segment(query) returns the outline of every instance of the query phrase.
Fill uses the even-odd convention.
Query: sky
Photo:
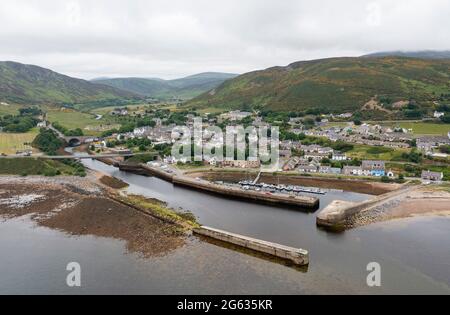
[[[169,79],[209,71],[240,73],[291,63],[296,61],[341,56],[359,56],[370,52],[400,50],[450,50],[450,1],[445,0],[262,0],[22,0],[0,0],[0,60],[8,60],[37,65],[72,76],[87,79],[99,77],[157,77]]]

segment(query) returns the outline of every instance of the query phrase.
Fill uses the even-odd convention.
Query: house
[[[259,161],[243,160],[226,160],[220,163],[224,167],[246,168],[258,168],[261,166],[261,162],[258,160]]]
[[[332,158],[333,161],[346,161],[348,159],[346,154],[345,153],[335,152],[334,151]]]
[[[344,166],[342,173],[345,175],[350,176],[362,176],[363,174],[363,170],[361,167],[349,166]]]
[[[279,154],[281,158],[285,158],[290,159],[292,155],[292,153],[291,149],[287,149],[285,150],[281,150],[280,149]]]
[[[135,137],[142,137],[147,136],[151,134],[152,128],[148,126],[144,127],[142,127],[136,128],[134,129],[133,133]]]
[[[300,158],[296,157],[292,157],[283,167],[283,171],[291,171],[295,169],[300,162]]]
[[[333,168],[329,166],[320,166],[319,169],[319,173],[326,174],[341,174],[341,169],[339,168]]]
[[[317,150],[317,153],[324,154],[325,154],[329,155],[334,153],[334,150],[332,148],[328,147],[321,147]]]
[[[362,162],[362,166],[363,174],[369,176],[375,176],[379,177],[384,176],[386,175],[385,166],[385,162],[383,161],[374,161],[366,160]]]
[[[47,127],[47,123],[46,121],[42,121],[38,123],[37,126],[39,128],[45,128]]]
[[[118,108],[114,109],[111,113],[111,115],[116,116],[127,116],[128,114],[128,110],[126,108],[120,109],[122,108]]]
[[[446,114],[443,112],[441,112],[435,111],[433,116],[435,117],[433,118],[440,118]]]
[[[240,121],[250,116],[252,116],[252,113],[248,112],[242,112],[238,110],[237,111],[233,111],[220,115],[221,120],[238,121]]]
[[[444,176],[442,172],[435,172],[427,171],[423,171],[421,176],[422,180],[433,181],[442,181]]]
[[[303,165],[305,166],[300,166],[298,169],[299,172],[304,173],[316,173],[318,172],[318,168],[316,166],[308,165]]]
[[[306,153],[304,157],[307,159],[317,160],[321,160],[329,157],[329,154],[323,153]]]

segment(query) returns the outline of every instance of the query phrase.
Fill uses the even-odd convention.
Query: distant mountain
[[[424,51],[397,51],[385,52],[381,52],[370,54],[363,56],[364,57],[400,57],[406,57],[424,59],[450,59],[450,51],[438,51],[426,50]]]
[[[137,95],[129,92],[79,79],[72,78],[52,71],[47,69],[32,65],[26,65],[14,62],[0,62],[0,100],[21,104],[43,104],[80,103],[122,99],[139,97]]]
[[[154,78],[126,78],[104,79],[96,79],[93,82],[110,86],[141,95],[142,96],[164,99],[178,98],[183,99],[190,99],[215,88],[228,79],[236,78],[237,74],[219,73],[209,72],[194,75],[179,79],[171,80],[166,80]]]
[[[430,104],[441,94],[450,94],[450,60],[432,60],[395,57],[383,58],[336,58],[297,62],[284,67],[275,67],[264,70],[247,73],[225,82],[220,86],[189,101],[185,106],[200,108],[212,107],[228,109],[268,109],[278,111],[303,111],[309,109],[324,109],[334,112],[354,111],[359,110],[376,95],[388,97],[394,101],[414,99],[422,103]]]

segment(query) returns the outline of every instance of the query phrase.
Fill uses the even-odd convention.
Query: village
[[[290,117],[282,133],[290,135],[281,138],[279,150],[280,160],[277,172],[304,174],[308,176],[312,175],[377,178],[384,180],[404,180],[405,176],[388,167],[389,161],[369,159],[354,159],[347,153],[331,147],[335,144],[359,145],[400,150],[413,150],[422,156],[432,159],[447,159],[449,155],[440,151],[441,147],[450,145],[450,133],[446,136],[415,136],[412,131],[404,128],[383,126],[377,124],[363,123],[357,124],[353,122],[351,113],[315,117],[313,125],[305,126],[306,117]],[[202,156],[202,161],[193,164],[189,157],[176,158],[170,154],[170,148],[181,135],[175,131],[181,126],[167,118],[160,118],[155,112],[147,111],[146,114],[152,121],[151,125],[137,127],[127,132],[114,133],[91,144],[91,151],[98,153],[130,154],[134,150],[142,150],[148,147],[128,144],[151,143],[152,148],[165,148],[164,153],[160,155],[160,162],[166,165],[224,168],[247,169],[259,169],[264,165],[257,159],[220,159],[205,152]],[[202,140],[195,142],[195,146],[206,148],[217,147],[223,145],[223,139],[218,139],[208,131],[208,127],[225,127],[240,125],[259,127],[269,127],[273,123],[257,113],[237,110],[215,115],[190,113],[183,115],[179,121],[194,134],[194,119],[202,117],[203,135]],[[420,174],[423,181],[438,182],[444,180],[444,173],[423,169]],[[125,108],[116,108],[109,114],[118,117],[128,117],[134,114]],[[330,145],[312,144],[310,139],[322,139]],[[339,123],[329,123],[332,121],[339,121]],[[306,141],[295,139],[306,138]]]

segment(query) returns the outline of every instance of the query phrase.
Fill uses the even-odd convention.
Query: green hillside
[[[203,73],[179,79],[171,80],[136,78],[96,79],[93,82],[110,86],[141,95],[141,96],[157,98],[164,100],[176,98],[181,99],[190,99],[217,87],[225,81],[235,77],[238,75],[223,73],[211,73]]]
[[[204,108],[216,108],[233,109],[252,108],[288,111],[302,111],[308,109],[322,109],[337,113],[358,110],[375,96],[382,96],[392,102],[413,99],[422,107],[432,106],[432,101],[438,98],[442,94],[450,94],[450,60],[427,60],[396,57],[376,58],[368,58],[337,58],[298,62],[285,67],[275,67],[242,75],[234,79],[225,82],[214,90],[203,94],[187,103],[187,107]]]
[[[43,104],[82,103],[108,100],[112,100],[137,97],[136,95],[110,87],[89,82],[84,80],[72,78],[40,67],[12,62],[0,62],[0,101],[21,104]]]

